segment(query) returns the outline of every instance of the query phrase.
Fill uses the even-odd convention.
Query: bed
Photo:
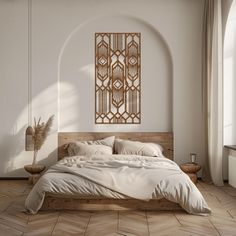
[[[71,194],[72,192],[64,189],[62,195],[56,187],[65,181],[69,182],[69,181],[73,182],[76,177],[70,173],[66,173],[66,170],[60,174],[52,172],[47,174],[53,186],[54,190],[47,191],[47,187],[42,190],[45,181],[43,176],[34,187],[26,200],[26,208],[29,213],[34,214],[39,210],[178,210],[184,207],[189,213],[205,215],[210,213],[210,210],[200,193],[188,177],[176,166],[174,168],[179,171],[181,178],[186,179],[187,184],[192,192],[194,192],[193,198],[197,205],[202,205],[197,210],[190,206],[185,207],[184,205],[189,204],[185,200],[179,201],[178,198],[183,198],[185,197],[178,196],[173,199],[173,197],[164,196],[152,197],[145,199],[132,197],[128,194],[122,194],[115,192],[109,190],[109,194],[101,194],[100,193],[94,195],[90,194],[83,195]],[[167,162],[167,159],[173,160],[173,133],[145,132],[113,133],[107,132],[97,133],[91,133],[72,132],[68,133],[58,133],[58,157],[59,163],[66,159],[67,161],[68,152],[64,145],[76,141],[99,140],[107,137],[114,136],[119,139],[138,141],[149,143],[157,143],[163,147],[164,161]],[[34,199],[40,196],[41,202],[36,205]],[[169,177],[174,181],[175,177]],[[139,159],[147,157],[136,157]],[[176,195],[180,195],[181,195],[181,191]],[[88,188],[87,185],[82,188]],[[69,194],[63,194],[68,191]],[[74,188],[77,187],[74,183]],[[92,186],[96,192],[97,190]],[[88,185],[90,186],[90,181]]]

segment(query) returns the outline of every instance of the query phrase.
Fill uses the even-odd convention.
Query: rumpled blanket
[[[89,157],[81,156],[67,157],[54,165],[41,177],[32,190],[26,200],[25,205],[27,211],[33,214],[37,212],[42,205],[46,193],[55,193],[71,195],[84,195],[89,194],[97,196],[120,198],[133,198],[147,201],[154,198],[165,198],[171,201],[179,203],[187,212],[194,214],[209,214],[210,210],[202,195],[186,174],[182,172],[178,165],[174,162],[164,157],[148,157],[132,155],[93,155]],[[58,181],[59,174],[66,176],[62,181]]]

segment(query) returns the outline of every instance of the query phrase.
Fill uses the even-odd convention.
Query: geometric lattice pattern
[[[96,84],[95,89],[95,124],[137,124],[141,123],[141,53],[141,33],[95,33],[95,80]]]

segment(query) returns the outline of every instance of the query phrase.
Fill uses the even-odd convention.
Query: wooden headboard
[[[117,138],[126,139],[136,141],[147,142],[151,142],[160,144],[164,149],[163,154],[169,159],[173,160],[173,133],[169,132],[59,132],[58,135],[58,160],[60,160],[67,156],[68,156],[67,150],[65,149],[64,148],[65,144],[76,141],[80,141],[97,140],[102,139],[106,137],[114,136]]]

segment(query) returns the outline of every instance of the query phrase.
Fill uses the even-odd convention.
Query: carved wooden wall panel
[[[95,33],[95,79],[96,83],[95,90],[95,96],[96,100],[95,109],[95,123],[100,124],[137,124],[141,123],[141,116],[140,112],[141,104],[141,55],[140,57],[141,49],[141,33]]]

